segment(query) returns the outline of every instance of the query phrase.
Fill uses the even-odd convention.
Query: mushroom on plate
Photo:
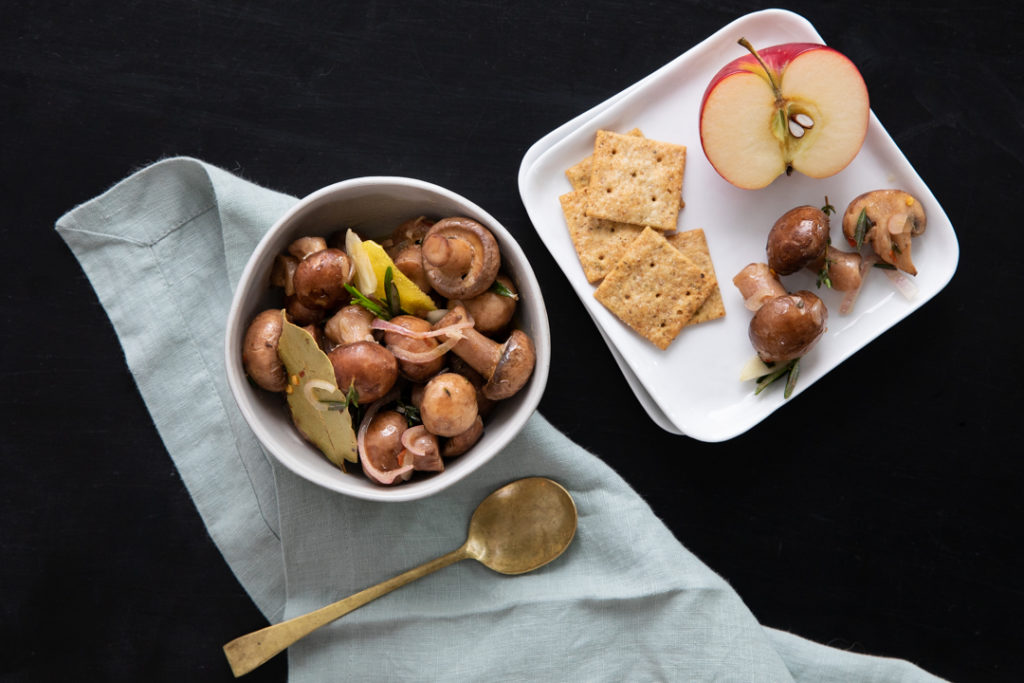
[[[900,190],[887,189],[867,192],[854,199],[845,211],[843,219],[843,233],[849,243],[857,247],[868,242],[881,260],[911,275],[916,275],[917,271],[911,259],[911,238],[924,233],[926,226],[926,217],[922,204],[908,193]]]
[[[830,226],[828,215],[819,208],[805,205],[789,210],[776,221],[769,232],[766,247],[768,266],[779,275],[786,275],[794,273],[822,257],[828,247]]]
[[[473,297],[486,291],[494,281],[500,266],[500,254],[498,244],[492,233],[477,221],[464,217],[450,217],[441,220],[431,226],[423,238],[422,251],[424,265],[433,289],[447,299],[460,299]]]
[[[766,363],[784,362],[802,357],[813,347],[825,332],[828,313],[826,306],[815,294],[806,289],[794,293],[778,296],[766,301],[752,317],[748,331],[749,338],[759,357]]]

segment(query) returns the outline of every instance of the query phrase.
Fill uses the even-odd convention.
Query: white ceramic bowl
[[[264,447],[283,465],[303,478],[331,490],[359,498],[382,501],[407,501],[438,493],[496,456],[522,428],[537,406],[546,385],[550,362],[550,336],[547,316],[539,284],[522,250],[503,226],[491,215],[464,197],[436,185],[414,179],[381,176],[350,179],[322,188],[299,201],[291,210],[281,217],[258,244],[243,272],[229,312],[225,343],[226,363],[229,386],[244,417]],[[341,228],[354,228],[363,238],[382,239],[403,221],[421,215],[436,219],[451,216],[467,216],[480,222],[492,231],[500,245],[503,269],[518,285],[520,296],[515,325],[530,335],[536,345],[536,367],[527,385],[516,395],[499,403],[485,421],[485,434],[469,452],[446,461],[444,472],[427,476],[419,472],[411,481],[393,486],[379,486],[360,474],[344,474],[301,437],[290,421],[282,396],[260,390],[247,380],[241,362],[241,344],[249,322],[260,310],[283,305],[282,295],[267,284],[274,259],[295,238],[305,235],[327,235]]]

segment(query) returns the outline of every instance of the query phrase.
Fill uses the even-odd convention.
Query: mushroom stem
[[[486,382],[482,390],[484,397],[494,400],[507,398],[515,394],[525,385],[532,373],[536,357],[533,342],[525,333],[518,329],[513,331],[507,341],[501,344],[490,339],[472,328],[461,330],[463,338],[452,348],[453,352],[484,377]],[[436,329],[459,322],[467,318],[468,314],[461,302],[453,302],[448,313],[434,325]]]
[[[422,246],[423,258],[436,267],[449,273],[461,273],[466,271],[472,262],[474,251],[473,246],[466,240],[461,238],[439,234],[432,234],[425,239]]]

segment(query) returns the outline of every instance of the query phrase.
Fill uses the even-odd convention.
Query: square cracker
[[[589,217],[647,226],[666,231],[675,229],[679,215],[686,150],[685,146],[601,130],[597,132],[590,177],[587,213]]]
[[[585,158],[565,171],[567,177],[574,190],[578,190],[584,188],[589,184],[592,166],[593,156],[591,155]],[[626,135],[640,137],[644,136],[639,128],[633,128]]]
[[[702,229],[691,230],[666,236],[668,242],[686,256],[705,272],[714,281],[714,286],[707,298],[687,324],[695,324],[724,317],[726,313],[720,289],[718,284],[705,235]]]
[[[644,227],[586,217],[585,213],[587,188],[560,195],[559,199],[573,244],[588,282],[593,283],[605,277],[633,241],[642,231]]]
[[[669,346],[707,297],[713,286],[712,279],[699,267],[670,244],[662,234],[650,228],[645,228],[596,290],[594,296],[617,317],[662,350]]]

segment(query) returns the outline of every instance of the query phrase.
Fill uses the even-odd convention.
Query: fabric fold
[[[261,448],[233,402],[224,374],[224,328],[231,297],[247,258],[266,231],[296,200],[194,159],[174,157],[145,168],[58,220],[57,229],[79,260],[117,332],[127,362],[157,428],[211,536],[246,591],[271,622],[305,613],[448,552],[462,543],[472,511],[487,494],[512,479],[545,475],[560,482],[574,495],[581,519],[574,543],[555,563],[516,578],[497,574],[473,561],[460,562],[369,604],[300,641],[289,650],[289,677],[298,682],[336,680],[339,675],[368,680],[535,680],[938,681],[908,662],[847,653],[761,626],[729,584],[684,548],[635,491],[597,457],[571,441],[538,414],[501,454],[441,495],[397,505],[357,500],[321,488],[276,465]]]

